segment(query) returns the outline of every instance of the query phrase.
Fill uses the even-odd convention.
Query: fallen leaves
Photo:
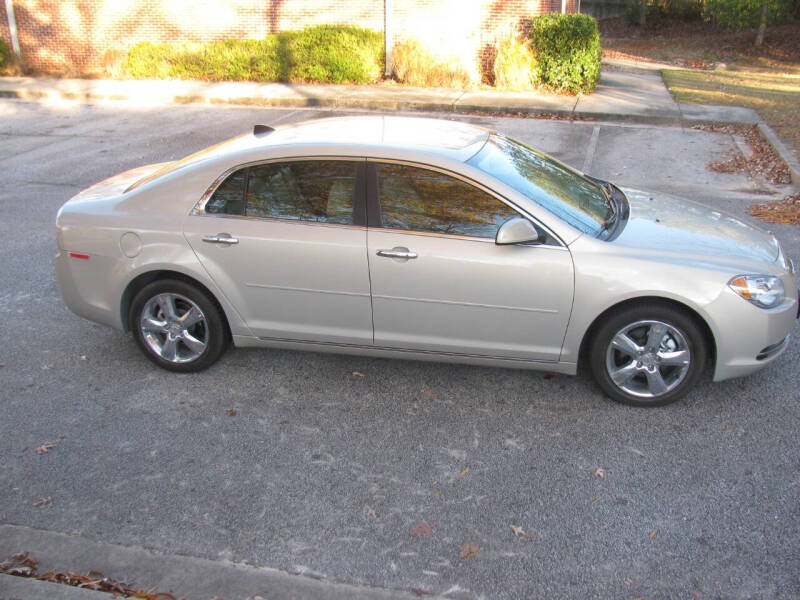
[[[764,221],[783,224],[794,224],[800,226],[800,193],[796,193],[787,196],[781,200],[773,202],[754,204],[748,207],[748,213]]]
[[[468,561],[476,556],[481,550],[478,544],[473,542],[466,542],[461,546],[459,554],[461,558]]]
[[[416,527],[410,528],[410,535],[414,537],[419,537],[423,536],[430,537],[436,529],[436,524],[428,524],[423,522]]]
[[[648,535],[648,536],[650,540],[654,539],[654,536],[655,538],[659,530],[653,529]]]
[[[755,125],[707,125],[703,124],[693,126],[694,129],[717,133],[724,133],[743,137],[752,151],[752,155],[746,157],[742,152],[737,150],[729,154],[724,160],[711,162],[708,166],[709,170],[725,173],[745,173],[755,178],[761,178],[773,184],[782,184],[791,183],[791,177],[788,168],[766,139],[762,135]]]
[[[443,494],[443,490],[440,489],[433,492],[432,496],[435,498],[437,498]]]
[[[606,477],[606,473],[602,468],[598,468],[589,472],[591,474],[599,478],[604,478]]]
[[[469,467],[466,467],[459,473],[459,477],[463,477],[467,475],[469,473],[470,469]]]
[[[364,513],[369,517],[375,519],[377,519],[377,514],[375,510],[370,506],[366,504],[364,506]]]
[[[101,591],[128,598],[136,598],[146,600],[182,600],[170,593],[165,592],[147,591],[131,587],[127,584],[120,582],[108,577],[104,577],[102,573],[95,571],[89,571],[86,575],[70,571],[66,572],[49,571],[42,574],[38,574],[39,561],[28,552],[14,554],[10,560],[0,563],[0,573],[67,585],[97,591]]]
[[[236,416],[237,412],[235,409],[231,408],[231,409],[226,410],[226,415],[230,417]]]
[[[36,448],[36,453],[39,455],[44,454],[55,448],[55,444],[53,443],[45,443]]]
[[[357,378],[363,378],[365,377],[364,373],[362,373],[358,371],[353,371],[352,373],[352,377]]]
[[[536,533],[526,533],[522,527],[513,524],[509,526],[515,536],[525,538],[523,539],[532,540],[540,538]]]
[[[49,497],[44,497],[39,499],[38,501],[33,504],[33,506],[39,508],[52,504],[52,497],[48,496]]]

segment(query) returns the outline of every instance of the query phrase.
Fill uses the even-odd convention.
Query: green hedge
[[[136,78],[170,78],[212,80],[316,82],[337,83],[367,83],[379,79],[383,71],[383,34],[359,27],[323,25],[308,28],[301,31],[287,31],[271,35],[261,40],[230,40],[200,44],[154,44],[145,42],[135,45],[129,52],[127,62],[127,75]]]
[[[4,68],[8,62],[11,54],[9,46],[2,40],[0,40],[0,69]]]
[[[555,90],[576,93],[582,92],[588,93],[594,90],[599,80],[600,72],[601,52],[599,34],[596,20],[590,16],[581,14],[549,14],[532,19],[530,31],[531,45],[537,59],[540,82]]]

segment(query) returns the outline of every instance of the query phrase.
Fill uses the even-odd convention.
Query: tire
[[[621,309],[607,316],[596,331],[589,347],[589,361],[592,373],[599,386],[612,400],[632,406],[647,407],[663,406],[679,400],[694,387],[704,371],[708,354],[705,338],[696,319],[680,308],[658,303],[647,303]]]
[[[136,294],[131,305],[129,320],[137,344],[146,357],[162,368],[177,372],[194,372],[202,370],[216,362],[226,349],[228,340],[227,329],[221,311],[209,295],[190,283],[178,280],[158,280],[147,285]]]

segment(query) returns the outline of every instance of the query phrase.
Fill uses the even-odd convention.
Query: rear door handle
[[[239,242],[238,238],[233,238],[230,234],[226,233],[220,233],[213,235],[209,235],[203,236],[202,241],[209,243],[228,245],[238,244]]]
[[[377,256],[403,260],[415,259],[418,257],[417,253],[411,251],[407,248],[403,247],[395,247],[390,250],[386,249],[381,249],[376,252]]]

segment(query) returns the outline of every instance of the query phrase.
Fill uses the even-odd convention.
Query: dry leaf
[[[650,532],[648,537],[652,540],[657,534],[657,530],[655,529]]]
[[[36,453],[41,455],[48,452],[54,448],[56,444],[50,443],[45,443],[36,448]]]
[[[466,467],[459,473],[459,477],[464,477],[470,471],[470,467]]]
[[[376,512],[373,508],[368,505],[364,505],[364,511],[366,515],[372,518],[377,518],[377,516]]]
[[[365,376],[364,374],[358,371],[353,371],[352,374],[353,377],[362,378],[366,377]]]
[[[431,593],[425,590],[418,588],[411,588],[411,592],[420,597],[427,595],[431,595]]]
[[[543,379],[548,380],[552,379],[553,377],[553,375],[549,373],[543,375]]]
[[[516,526],[512,524],[510,527],[515,536],[520,536],[524,534],[524,529],[520,526]]]
[[[606,478],[606,474],[605,472],[602,468],[598,468],[590,472],[591,474],[596,476],[597,477],[602,478]]]
[[[473,542],[465,542],[460,549],[460,557],[465,560],[469,560],[475,557],[480,552],[480,548],[478,544]]]
[[[631,578],[626,578],[624,581],[625,584],[629,586],[631,586],[634,584],[634,580],[630,579]]]
[[[86,355],[81,355],[80,358],[81,361],[86,361],[87,359]]]
[[[35,507],[41,507],[46,506],[52,504],[52,497],[47,497],[45,498],[41,498],[36,502],[32,505]]]
[[[429,538],[435,530],[437,525],[433,524],[433,525],[422,522],[418,527],[411,528],[410,533],[413,537],[420,537],[424,535]]]
[[[442,495],[443,491],[443,490],[439,489],[441,490],[437,490],[433,493],[433,497],[436,498],[437,498]]]
[[[237,412],[235,409],[229,409],[226,411],[226,415],[230,417],[236,416]]]
[[[725,435],[729,435],[733,433],[734,429],[732,428],[728,428],[724,430],[723,434]]]
[[[703,598],[704,596],[702,593],[696,590],[691,590],[692,595],[697,598]]]

